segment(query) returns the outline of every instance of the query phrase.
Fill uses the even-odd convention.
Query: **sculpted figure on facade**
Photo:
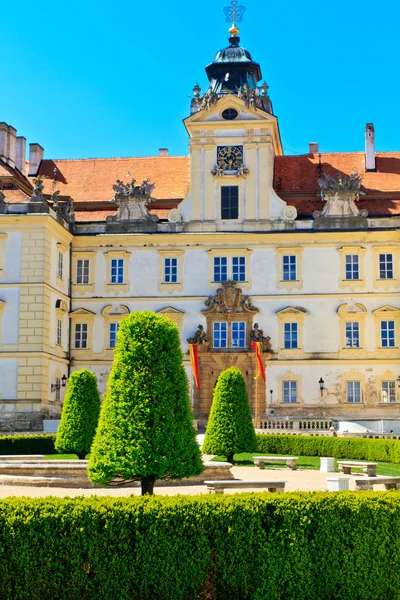
[[[3,182],[1,178],[0,179],[0,204],[5,204],[5,194],[3,192]]]
[[[251,342],[256,342],[261,344],[261,351],[266,352],[272,353],[271,339],[269,336],[265,337],[263,330],[259,328],[259,324],[256,322],[250,334],[250,338]]]
[[[188,338],[188,340],[187,340],[189,344],[193,344],[200,345],[206,342],[206,334],[203,325],[199,324],[196,332],[193,338]]]
[[[109,220],[116,221],[125,221],[129,222],[136,221],[158,221],[157,215],[151,215],[147,208],[148,204],[155,200],[150,196],[154,188],[154,184],[150,184],[150,180],[143,181],[140,185],[136,185],[136,180],[133,178],[127,185],[119,179],[113,186],[115,194],[113,202],[115,202],[119,208],[117,214]]]
[[[368,212],[364,210],[360,211],[354,203],[359,200],[360,195],[365,195],[361,190],[362,178],[357,173],[353,173],[349,176],[339,173],[336,178],[324,173],[323,177],[317,179],[319,185],[321,190],[320,194],[322,199],[326,204],[321,212],[317,211],[313,214],[314,218],[325,217],[368,217]]]
[[[202,98],[197,98],[198,105],[200,110],[207,110],[209,111],[213,105],[217,103],[218,99],[219,99],[217,94],[213,91],[212,86],[209,87],[209,88]]]
[[[34,203],[37,202],[43,203],[44,201],[43,190],[44,192],[44,186],[43,177],[37,177],[37,178],[33,180],[34,186],[33,192],[31,197],[30,202]]]

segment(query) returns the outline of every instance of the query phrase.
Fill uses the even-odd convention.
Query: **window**
[[[222,118],[226,120],[233,120],[237,118],[238,116],[238,111],[234,109],[227,109],[222,112]]]
[[[57,329],[56,344],[59,346],[63,345],[62,344],[62,321],[63,320],[59,319],[57,321]]]
[[[164,283],[178,283],[178,258],[164,258]]]
[[[232,277],[233,281],[243,282],[246,281],[246,257],[232,257]]]
[[[214,257],[214,281],[219,282],[228,281],[228,259],[225,257]]]
[[[346,348],[360,348],[360,335],[359,322],[346,322],[345,326],[346,330]]]
[[[90,261],[87,259],[78,259],[76,262],[76,283],[82,285],[86,284],[87,285],[89,284],[90,270]]]
[[[297,381],[283,381],[283,402],[286,403],[296,403],[297,401],[298,394],[297,393]]]
[[[110,323],[109,328],[109,348],[111,349],[115,349],[117,340],[117,334],[119,327],[119,323]]]
[[[215,322],[213,326],[213,348],[227,348],[227,323],[221,322]]]
[[[247,346],[246,341],[246,322],[232,322],[232,348],[244,348]]]
[[[345,276],[346,280],[359,280],[360,278],[359,259],[359,255],[355,254],[350,255],[345,255]]]
[[[297,277],[297,259],[296,255],[284,255],[282,258],[282,265],[283,281],[296,281]]]
[[[383,253],[385,254],[379,254],[379,275],[380,279],[394,279],[393,260],[393,254],[389,254]]]
[[[61,397],[61,380],[60,378],[56,378],[55,382],[56,380],[55,386],[56,384],[55,393],[55,399],[56,401],[60,401]]]
[[[112,259],[111,262],[111,284],[123,284],[124,282],[124,259]]]
[[[75,346],[74,344],[75,349],[88,349],[88,325],[84,323],[76,323],[75,326]]]
[[[298,349],[298,323],[292,323],[284,323],[284,349]]]
[[[61,279],[63,278],[63,254],[64,253],[60,252],[58,254],[58,278]]]
[[[359,381],[347,381],[346,384],[346,401],[349,403],[360,403],[361,401],[361,382]]]
[[[381,321],[381,344],[382,348],[391,348],[395,347],[395,321]]]
[[[382,381],[381,384],[381,396],[382,402],[387,403],[396,403],[396,382],[394,381]]]
[[[221,219],[226,220],[239,219],[239,186],[221,186]]]

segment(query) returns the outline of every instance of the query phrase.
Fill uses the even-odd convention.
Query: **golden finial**
[[[236,37],[240,32],[238,28],[237,28],[235,23],[234,22],[229,30],[229,34],[230,33],[232,37]]]
[[[226,21],[233,23],[229,31],[232,37],[236,37],[239,33],[239,29],[237,28],[236,23],[243,21],[243,15],[246,10],[244,6],[237,6],[239,0],[231,0],[231,4],[232,6],[224,8],[223,10],[226,17]]]

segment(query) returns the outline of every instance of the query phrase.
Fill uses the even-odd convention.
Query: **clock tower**
[[[286,228],[288,220],[293,225],[293,209],[288,212],[286,204],[273,190],[273,172],[274,158],[283,154],[277,118],[274,114],[266,83],[258,85],[262,78],[261,67],[252,58],[250,53],[240,45],[239,31],[234,22],[230,30],[229,45],[217,53],[213,62],[205,68],[210,84],[208,89],[203,95],[198,84],[194,87],[194,97],[191,103],[191,114],[184,122],[190,138],[190,189],[188,195],[179,207],[191,231],[215,232],[219,231],[234,232],[257,231]],[[232,15],[237,18],[240,7],[233,6]]]

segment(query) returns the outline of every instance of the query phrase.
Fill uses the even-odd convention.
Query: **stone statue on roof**
[[[34,186],[33,192],[31,197],[30,202],[35,203],[35,202],[42,203],[44,202],[44,195],[43,197],[44,185],[43,178],[44,177],[40,176],[33,180]]]
[[[136,181],[133,177],[130,182],[126,184],[120,180],[117,180],[113,187],[115,194],[113,200],[119,208],[117,213],[111,220],[128,222],[137,221],[158,221],[157,215],[150,215],[147,205],[156,200],[151,197],[155,184],[150,183],[150,179],[144,180],[140,185],[136,185]]]
[[[355,203],[359,199],[360,195],[366,195],[361,191],[362,177],[355,172],[348,176],[342,173],[338,173],[336,178],[324,173],[317,181],[321,190],[320,192],[321,198],[326,204],[321,212],[317,211],[313,214],[315,219],[323,217],[347,218],[348,217],[362,217],[364,218],[368,216],[368,212],[364,210],[359,210]]]

